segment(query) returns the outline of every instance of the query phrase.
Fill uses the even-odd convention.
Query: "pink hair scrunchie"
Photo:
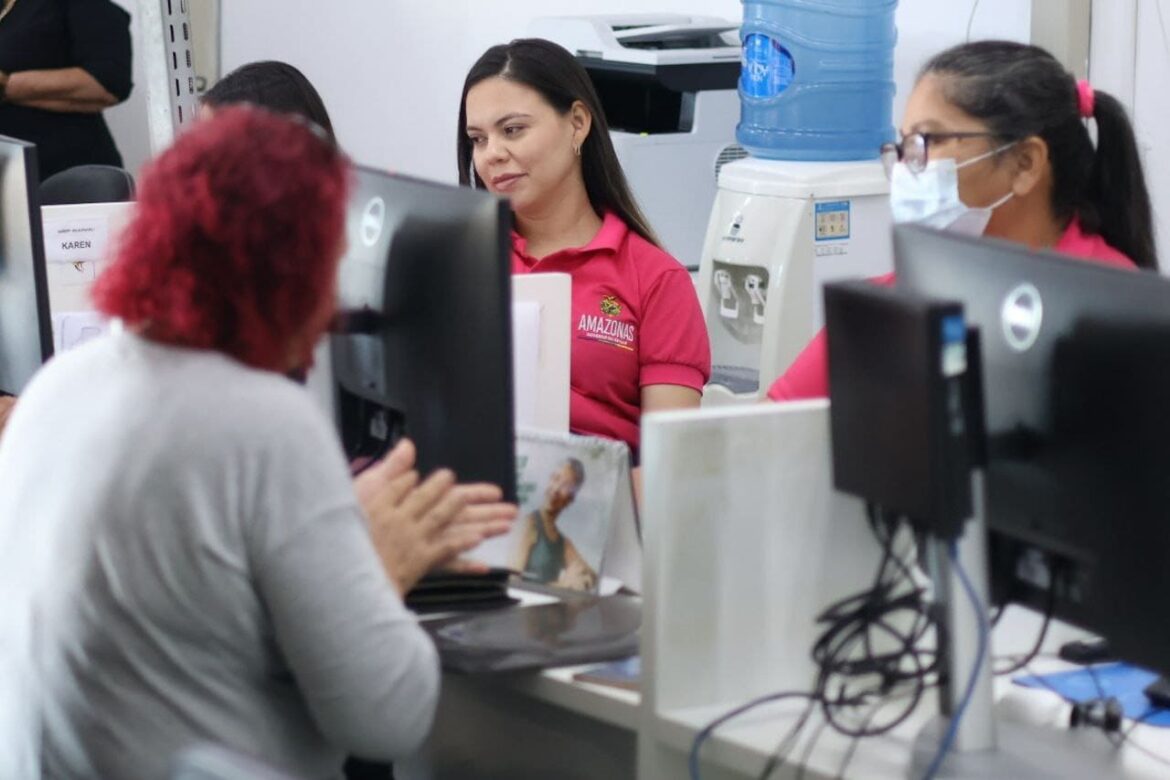
[[[1077,83],[1078,103],[1079,114],[1083,118],[1090,118],[1094,116],[1095,108],[1095,91],[1089,81],[1080,79]]]

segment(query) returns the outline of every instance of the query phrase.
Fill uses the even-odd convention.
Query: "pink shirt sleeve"
[[[640,360],[639,386],[658,384],[678,385],[701,391],[710,377],[711,359],[709,340],[694,285],[686,271],[680,267],[661,274],[643,299],[639,338]]]
[[[797,357],[789,367],[769,388],[766,396],[773,401],[803,400],[829,397],[827,342],[826,334],[823,328]],[[1118,267],[1133,268],[1134,264],[1127,256],[1108,245],[1099,235],[1084,234],[1078,220],[1074,218],[1053,249],[1070,256]],[[870,280],[878,285],[890,286],[895,283],[895,274],[886,274]]]
[[[827,343],[826,331],[822,329],[814,337],[783,374],[772,384],[767,393],[768,398],[774,401],[785,401],[824,398],[829,394]]]
[[[785,401],[827,398],[829,394],[828,359],[827,338],[826,331],[822,328],[782,375],[771,385],[766,396],[773,401]],[[895,274],[889,273],[870,279],[871,282],[880,286],[892,286],[895,282]]]

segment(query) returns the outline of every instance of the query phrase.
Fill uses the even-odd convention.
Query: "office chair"
[[[102,165],[81,165],[59,172],[44,180],[40,185],[39,194],[42,205],[59,205],[132,201],[135,195],[135,185],[133,177],[126,171],[118,167]]]

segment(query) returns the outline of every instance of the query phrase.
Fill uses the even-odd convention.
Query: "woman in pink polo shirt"
[[[1071,257],[1123,267],[1157,269],[1149,200],[1133,131],[1122,106],[1115,98],[1073,78],[1049,53],[1037,47],[1004,41],[983,41],[956,46],[937,55],[926,64],[906,105],[900,144],[888,144],[882,151],[891,179],[891,200],[894,222],[914,222],[975,235],[993,236],[1063,253]],[[778,401],[828,396],[827,343],[822,330],[769,390],[768,397]],[[1095,149],[1086,126],[1089,118],[1096,122],[1098,139]],[[892,274],[873,281],[891,285]]]
[[[636,454],[642,412],[697,407],[710,371],[709,343],[696,292],[686,269],[661,248],[631,194],[614,151],[600,103],[588,74],[565,49],[543,39],[524,39],[492,47],[472,66],[464,85],[459,117],[458,160],[460,181],[508,198],[515,216],[512,273],[566,272],[573,278],[570,427],[575,432],[625,440]]]

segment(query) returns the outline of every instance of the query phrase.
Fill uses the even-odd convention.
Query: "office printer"
[[[720,167],[747,154],[734,140],[739,111],[737,84],[740,71],[739,23],[720,18],[674,14],[633,14],[543,18],[532,21],[530,34],[556,42],[572,52],[589,73],[598,92],[619,159],[639,204],[667,250],[692,270],[698,267]]]

